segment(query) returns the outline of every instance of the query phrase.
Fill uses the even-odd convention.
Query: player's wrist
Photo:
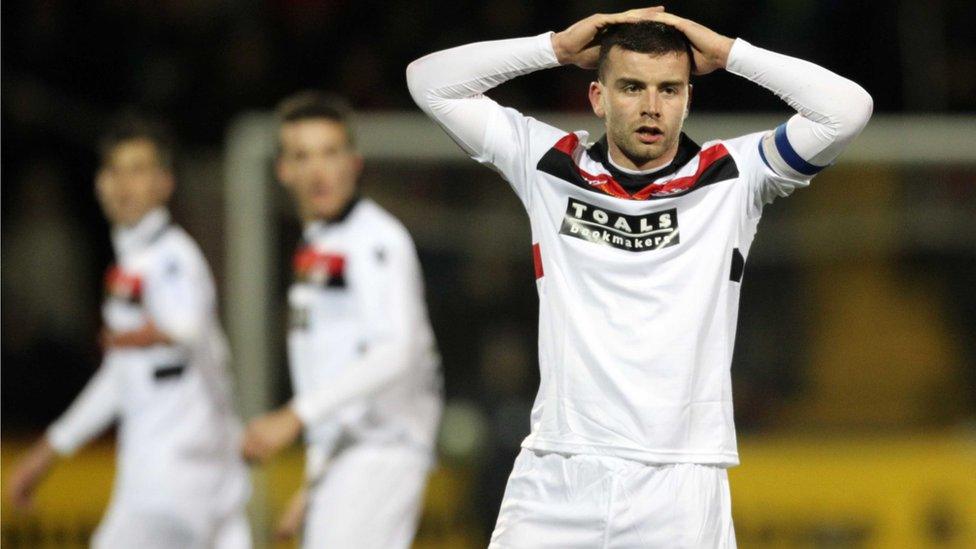
[[[565,37],[563,33],[552,32],[550,40],[550,43],[557,62],[561,65],[569,64],[572,60],[571,55],[565,46]]]
[[[741,38],[735,38],[729,48],[724,69],[727,71],[740,76],[744,76],[746,70],[743,64],[747,64],[749,59],[756,47],[745,40]]]
[[[59,458],[73,454],[78,445],[76,441],[67,434],[64,429],[55,424],[51,426],[36,444],[35,451],[42,451],[37,448],[44,448],[52,454],[55,458]]]
[[[718,46],[716,49],[716,61],[723,70],[727,68],[732,49],[736,41],[736,39],[728,37],[722,36]]]
[[[305,399],[296,396],[286,405],[284,409],[291,413],[302,427],[302,428],[309,423],[315,414],[312,403]]]

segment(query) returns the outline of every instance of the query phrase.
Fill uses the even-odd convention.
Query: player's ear
[[[590,82],[590,85],[588,95],[593,112],[601,119],[605,117],[606,112],[603,104],[604,92],[603,84],[598,81]]]
[[[107,168],[101,167],[96,171],[95,178],[95,189],[96,193],[104,193],[110,183],[111,173]]]
[[[280,152],[275,161],[275,174],[278,181],[284,188],[291,188],[290,180],[291,182],[291,171],[284,160]]]
[[[362,155],[358,151],[354,153],[353,158],[355,176],[357,180],[361,174],[364,168],[364,160]]]
[[[172,171],[168,170],[164,170],[159,177],[159,183],[158,191],[160,203],[163,204],[167,203],[170,199],[175,189],[175,177]]]

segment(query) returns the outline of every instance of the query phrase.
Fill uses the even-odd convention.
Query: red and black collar
[[[601,165],[603,173],[592,174],[581,168],[575,159],[576,150],[580,146],[578,136],[572,132],[559,140],[539,161],[537,169],[585,189],[629,200],[648,200],[666,198],[682,195],[710,184],[738,177],[738,170],[733,159],[724,146],[720,143],[703,150],[685,134],[681,134],[677,153],[673,161],[663,169],[644,175],[624,172],[613,166],[608,157],[607,140],[606,135],[582,153]],[[678,178],[670,177],[696,158],[700,159],[695,174]]]

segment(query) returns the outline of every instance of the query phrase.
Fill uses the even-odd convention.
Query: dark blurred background
[[[416,111],[403,81],[406,64],[425,53],[471,41],[515,37],[564,28],[584,16],[641,6],[632,2],[404,1],[40,1],[2,4],[2,422],[5,446],[38,433],[63,410],[96,368],[101,273],[111,260],[108,230],[93,198],[94,141],[106,117],[130,104],[169,120],[181,143],[175,217],[201,242],[222,287],[225,272],[224,185],[225,135],[233,120],[245,111],[269,111],[284,95],[310,87],[341,93],[361,112]],[[747,270],[733,373],[745,476],[752,440],[760,463],[765,441],[783,436],[804,448],[823,448],[821,437],[885,437],[910,454],[924,435],[972,437],[976,398],[976,158],[943,162],[930,152],[911,162],[872,161],[869,154],[825,172],[810,189],[768,208]],[[478,544],[490,529],[514,454],[528,427],[528,413],[537,384],[535,345],[537,306],[529,253],[510,253],[505,242],[528,242],[527,224],[516,200],[495,175],[474,163],[373,161],[365,173],[366,192],[399,216],[415,234],[424,264],[431,314],[444,358],[450,430],[443,449],[446,475],[434,485],[466,502],[461,522],[474,533],[456,542]],[[937,129],[947,120],[976,126],[976,3],[960,1],[773,1],[667,2],[667,9],[754,44],[821,64],[862,84],[874,97],[876,118],[907,116],[900,138],[910,150],[920,125]],[[879,527],[867,521],[765,524],[748,490],[734,488],[741,539],[760,544],[812,539],[815,543],[876,543]],[[568,67],[520,78],[494,91],[493,98],[523,110],[586,113],[587,72]],[[773,95],[730,75],[697,78],[691,117],[720,113],[789,113]],[[952,543],[976,523],[976,510],[935,495],[931,539]],[[277,296],[288,282],[284,269],[298,232],[286,196],[275,189]],[[476,219],[503,220],[510,229],[493,245],[483,236],[443,238],[445,231]],[[275,348],[275,402],[287,400],[289,389],[280,342],[283,330],[269,335]],[[439,540],[434,518],[426,517],[423,541]],[[841,445],[839,452],[878,452]],[[769,450],[782,462],[788,450]]]

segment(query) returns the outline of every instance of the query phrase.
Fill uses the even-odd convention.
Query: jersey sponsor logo
[[[679,244],[679,235],[677,209],[673,208],[641,215],[628,215],[592,205],[569,197],[567,210],[560,230],[560,234],[619,249],[634,252],[639,252],[661,249]]]
[[[119,265],[112,265],[107,271],[105,277],[105,295],[107,299],[117,299],[134,304],[139,304],[142,300],[143,283],[142,278],[138,275],[125,272]]]
[[[339,254],[323,252],[318,250],[311,246],[303,246],[294,256],[293,265],[296,282],[313,284],[327,288],[346,288],[345,272],[346,262],[345,256]]]

